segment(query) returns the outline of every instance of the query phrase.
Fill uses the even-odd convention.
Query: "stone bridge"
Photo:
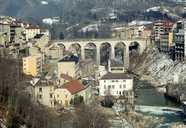
[[[126,68],[129,67],[129,48],[133,43],[137,43],[138,45],[138,52],[141,54],[144,50],[150,43],[151,42],[147,39],[137,39],[129,40],[111,39],[93,39],[87,40],[89,39],[82,40],[84,39],[79,40],[73,39],[75,40],[57,40],[53,41],[54,44],[63,45],[63,46],[67,51],[74,45],[78,45],[80,47],[81,51],[80,55],[82,60],[86,59],[85,58],[85,51],[86,47],[90,46],[94,46],[96,50],[96,59],[98,66],[100,63],[100,58],[101,48],[104,44],[108,44],[110,48],[110,53],[109,58],[114,59],[115,57],[115,47],[118,45],[123,45],[124,47],[123,46],[124,53],[123,57],[124,65]]]

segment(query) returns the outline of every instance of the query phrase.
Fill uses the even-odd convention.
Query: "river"
[[[155,88],[149,88],[149,83],[145,81],[136,81],[134,85],[135,86],[135,90],[137,97],[135,101],[135,104],[138,105],[152,106],[163,107],[169,107],[180,108],[180,105],[169,100],[170,99],[165,98],[163,93],[159,93]],[[171,123],[175,123],[179,122],[180,123],[182,121],[180,116],[175,114],[169,114],[159,115],[155,114],[143,113],[145,115],[151,115],[155,117],[160,117],[164,118],[164,120],[161,124],[157,124],[154,128],[170,128],[171,124]]]

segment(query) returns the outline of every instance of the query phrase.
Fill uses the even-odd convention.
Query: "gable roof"
[[[100,79],[103,80],[116,79],[134,79],[132,77],[124,73],[110,73],[110,72],[106,74]]]
[[[73,80],[70,82],[66,83],[63,87],[63,88],[68,90],[72,95],[77,93],[85,89],[87,89],[77,80]]]

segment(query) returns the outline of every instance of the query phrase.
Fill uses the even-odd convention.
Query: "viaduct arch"
[[[110,57],[111,59],[115,59],[116,52],[116,48],[119,44],[123,46],[123,62],[125,67],[128,68],[129,66],[129,56],[131,48],[135,47],[134,44],[137,44],[138,46],[138,52],[141,54],[150,43],[150,41],[148,40],[140,39],[128,40],[110,39],[95,39],[91,40],[85,39],[86,40],[81,39],[83,40],[63,40],[53,41],[54,44],[63,45],[66,51],[70,50],[70,48],[74,45],[78,45],[80,49],[79,53],[82,60],[86,59],[85,58],[85,51],[86,47],[91,45],[95,47],[96,51],[96,61],[99,66],[100,62],[100,54],[101,46],[106,43],[110,45]]]

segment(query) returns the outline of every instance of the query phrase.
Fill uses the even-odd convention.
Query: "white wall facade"
[[[40,29],[38,28],[32,28],[34,29],[27,28],[26,31],[26,41],[28,41],[28,40],[33,38],[38,34],[40,34]]]
[[[54,86],[50,85],[52,86],[38,86],[34,87],[34,95],[35,99],[41,103],[42,104],[49,107],[54,107]]]
[[[113,96],[119,96],[123,95],[124,90],[125,91],[129,91],[133,90],[133,79],[104,79],[106,80],[102,79],[100,80],[99,81],[99,95],[101,96],[105,96],[109,94]]]

